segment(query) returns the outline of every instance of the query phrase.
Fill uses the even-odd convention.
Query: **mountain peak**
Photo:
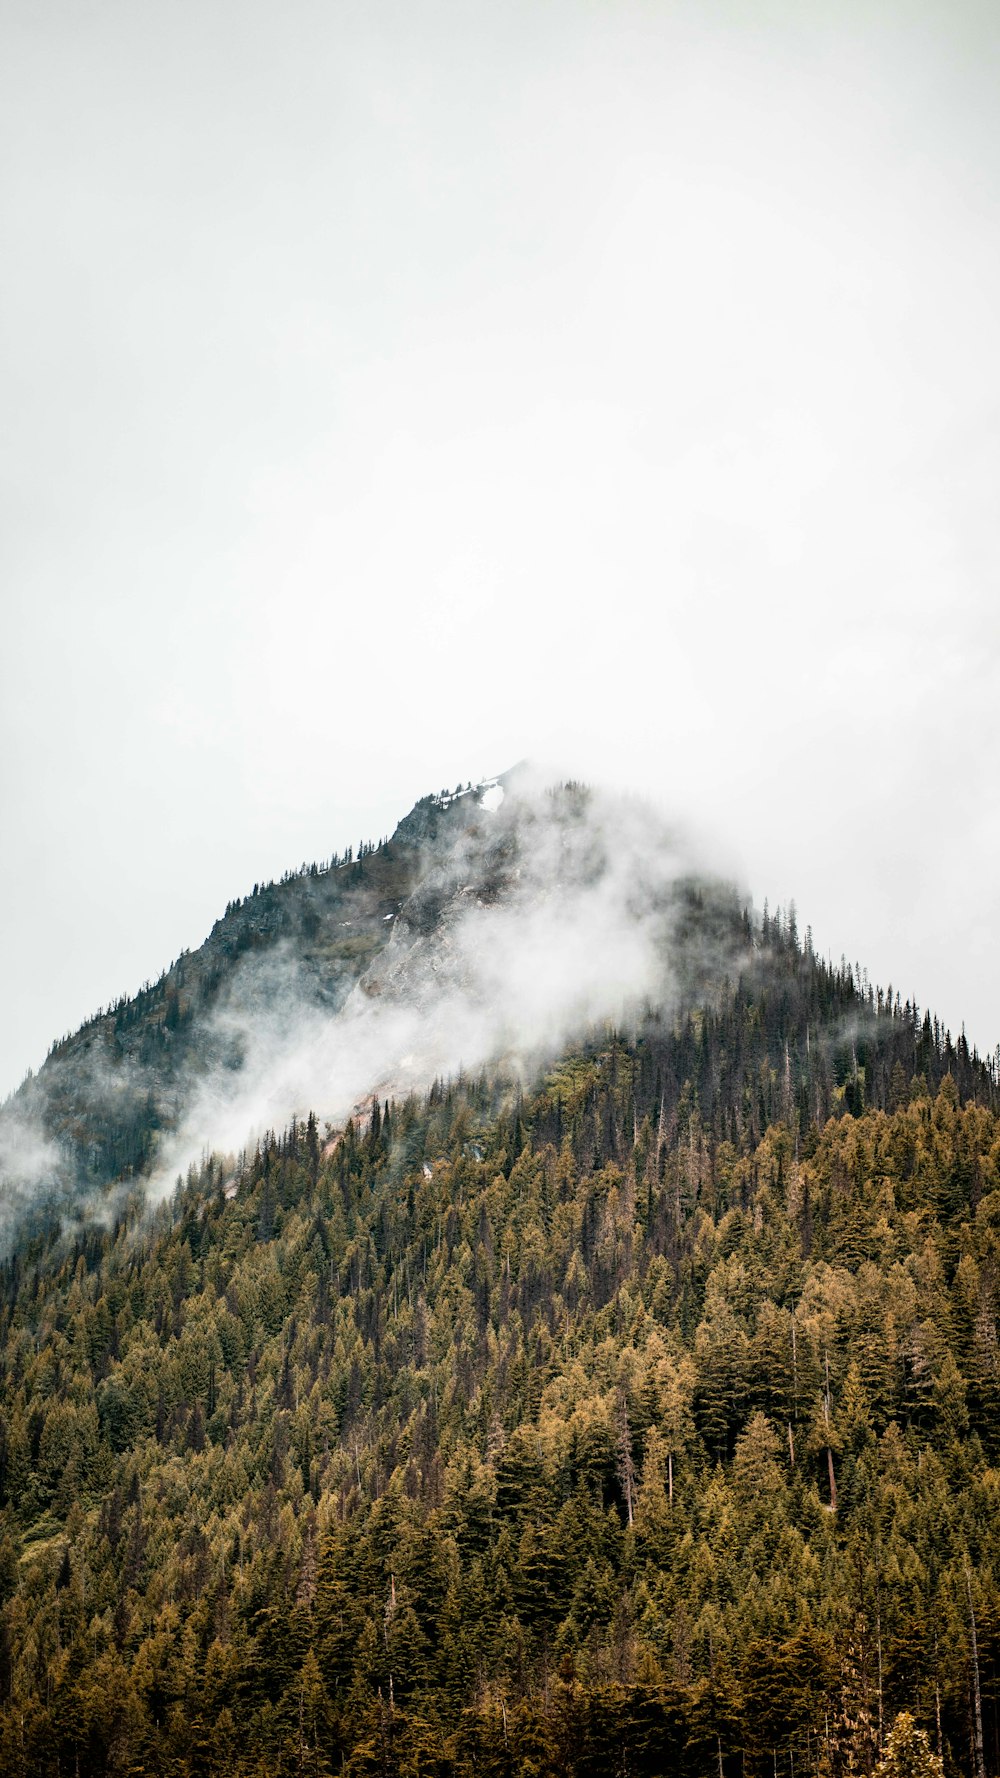
[[[842,1052],[836,1021],[853,1022],[851,1085],[824,1076],[815,1103],[832,1107],[834,1088],[872,1100],[872,1079],[858,1059],[859,1030],[881,1055],[899,1049],[899,1028],[850,971],[834,990],[815,986],[825,969],[799,941],[794,920],[754,919],[738,889],[706,872],[680,835],[643,803],[570,783],[548,784],[523,763],[502,775],[421,798],[388,839],[262,885],[230,904],[199,949],[182,955],[157,983],[105,1010],[57,1047],[0,1116],[0,1161],[8,1235],[22,1213],[48,1203],[74,1215],[82,1200],[138,1182],[160,1194],[211,1149],[231,1153],[310,1110],[337,1125],[367,1096],[406,1096],[459,1071],[500,1066],[527,1081],[571,1043],[611,1026],[629,1032],[718,1009],[735,991],[765,999],[776,974],[792,1001],[764,1047],[786,1046],[776,1065],[812,1081],[823,1056]],[[978,1059],[935,1040],[935,1056],[954,1057],[964,1090],[994,1090]],[[827,1010],[806,1026],[803,1056],[801,1006],[808,992],[818,993]],[[908,1063],[928,1043],[922,1026]]]

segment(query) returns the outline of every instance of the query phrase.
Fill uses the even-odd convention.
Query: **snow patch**
[[[490,812],[494,812],[498,809],[504,798],[504,787],[498,783],[487,788],[480,798],[480,806]]]

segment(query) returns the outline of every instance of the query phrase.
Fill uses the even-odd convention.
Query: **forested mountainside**
[[[1000,1083],[997,1069],[910,1002],[818,957],[791,915],[754,917],[734,888],[706,877],[639,806],[613,807],[572,783],[540,795],[507,781],[421,801],[390,839],[232,902],[204,947],[61,1043],[3,1114],[48,1166],[8,1199],[0,1283],[0,1769],[14,1778],[154,1773],[169,1778],[264,1778],[264,1774],[636,1775],[930,1778],[1000,1770],[1000,1347]],[[183,1167],[172,1195],[162,1176],[208,1080],[213,1118],[235,1082],[243,1124],[277,1072],[287,1104],[314,1049],[328,1100],[242,1151]],[[326,1120],[359,1069],[378,1090],[355,1115]]]
[[[210,1161],[151,1215],[137,1191],[113,1227],[43,1232],[17,1246],[0,1278],[0,1769],[13,1775],[100,1774],[699,1774],[730,1778],[934,1770],[899,1711],[912,1713],[951,1773],[977,1778],[1000,1767],[1000,1122],[994,1072],[916,1013],[819,960],[782,919],[747,931],[746,967],[706,1004],[571,1048],[527,1091],[495,1070],[382,1104],[329,1139],[310,1117],[231,1164]]]

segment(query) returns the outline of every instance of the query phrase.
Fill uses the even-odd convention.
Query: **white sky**
[[[698,824],[715,856],[773,902],[794,896],[820,947],[847,952],[991,1049],[999,1037],[997,716],[1000,699],[1000,124],[1000,12],[994,5],[698,4],[587,0],[336,4],[8,0],[0,58],[2,611],[0,634],[0,1093],[97,1005],[153,976],[255,880],[389,829],[420,794],[539,755],[566,771],[643,788]]]

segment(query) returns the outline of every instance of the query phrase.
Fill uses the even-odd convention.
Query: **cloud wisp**
[[[161,1148],[151,1189],[162,1192],[209,1151],[236,1152],[270,1128],[278,1129],[310,1109],[337,1126],[364,1100],[427,1090],[436,1079],[498,1063],[526,1077],[568,1043],[603,1024],[628,1025],[649,1008],[668,1010],[692,977],[724,962],[725,940],[678,938],[679,886],[703,872],[686,841],[641,803],[571,788],[552,792],[521,773],[498,807],[482,799],[434,854],[414,891],[394,913],[390,938],[335,1012],[322,1007],[295,951],[286,945],[237,971],[214,1021],[216,1039],[240,1056],[240,1068],[214,1068],[200,1079],[178,1130]]]
[[[67,1161],[57,1144],[47,1136],[38,1118],[25,1108],[14,1104],[4,1107],[0,1116],[0,1251],[5,1250],[17,1223],[38,1199],[51,1193],[65,1178]]]

